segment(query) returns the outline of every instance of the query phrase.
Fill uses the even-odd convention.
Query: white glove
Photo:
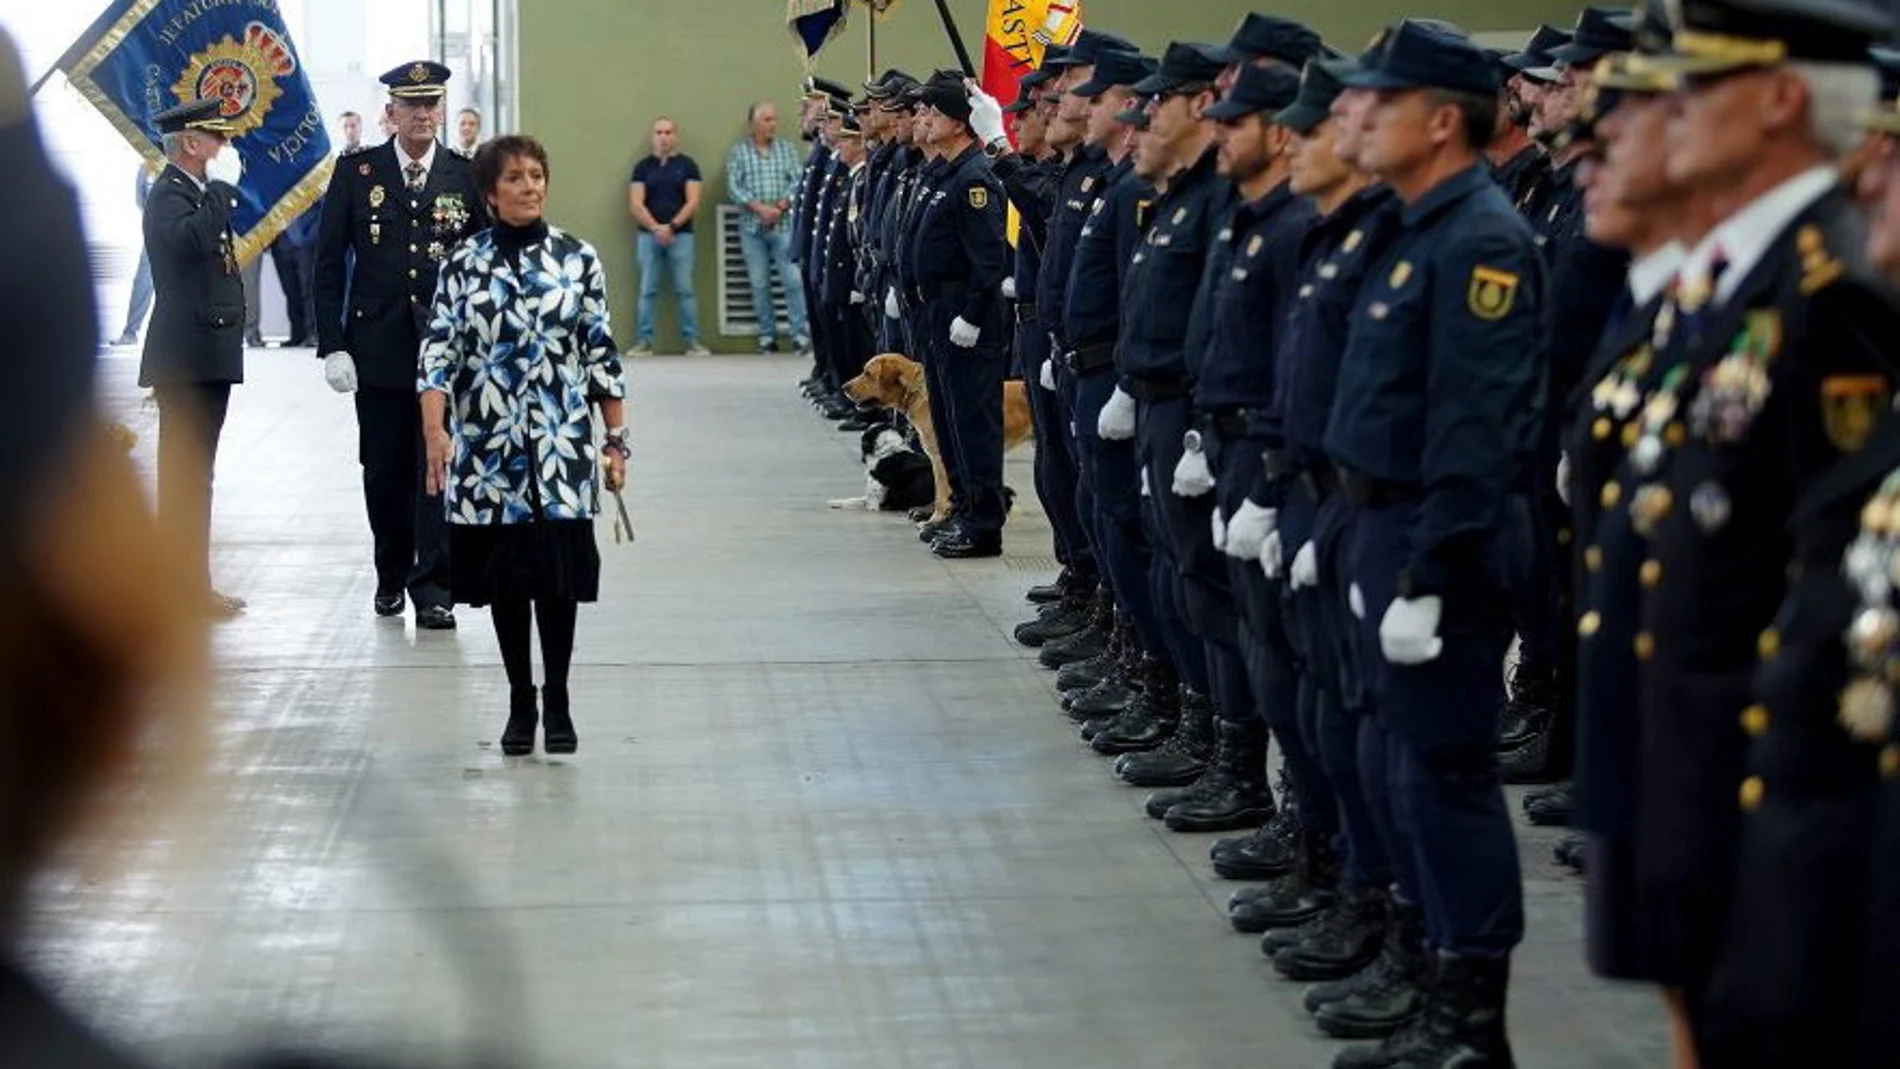
[[[852,305],[859,305],[865,303],[865,298],[864,294],[856,290],[851,290],[849,296],[849,303]]]
[[[1211,512],[1211,531],[1214,548],[1218,551],[1225,551],[1228,544],[1228,532],[1226,522],[1221,510],[1218,506]]]
[[[1290,568],[1290,582],[1294,589],[1316,586],[1318,581],[1318,570],[1316,549],[1313,541],[1307,540],[1297,551]]]
[[[1365,619],[1366,609],[1362,591],[1356,582],[1351,584],[1348,595],[1348,606],[1350,611],[1355,618],[1363,621]]]
[[[323,359],[323,370],[326,381],[332,389],[339,393],[354,393],[358,388],[357,371],[351,354],[345,351],[337,351],[325,355]]]
[[[1205,454],[1198,449],[1189,449],[1184,451],[1174,470],[1172,488],[1176,496],[1184,498],[1200,497],[1210,492],[1216,485],[1215,479],[1209,467]]]
[[[1112,441],[1124,441],[1134,438],[1136,426],[1136,405],[1133,398],[1117,387],[1099,412],[1097,432],[1102,439]]]
[[[1381,621],[1379,628],[1381,648],[1387,660],[1394,665],[1422,665],[1435,659],[1442,651],[1443,643],[1437,634],[1442,614],[1442,599],[1437,596],[1426,596],[1414,599],[1397,598],[1392,602]]]
[[[1569,469],[1568,451],[1561,453],[1556,472],[1556,488],[1561,501],[1568,507],[1570,503]]]
[[[1013,275],[1005,278],[1001,285],[1001,293],[1004,298],[1013,300],[1017,298],[1018,294],[1016,282]]]
[[[1259,555],[1259,561],[1264,574],[1269,580],[1278,581],[1281,575],[1283,555],[1283,541],[1279,531],[1276,529],[1269,532],[1263,540]]]
[[[970,91],[969,100],[971,107],[969,126],[983,145],[994,145],[1000,142],[1007,143],[1001,106],[996,99],[985,92],[973,81],[966,81]]]
[[[206,182],[221,182],[235,188],[239,186],[243,173],[243,163],[238,151],[233,145],[227,144],[206,163]]]
[[[1140,469],[1140,496],[1146,498],[1152,497],[1150,479],[1148,470],[1145,466]]]
[[[1054,391],[1058,388],[1055,380],[1053,363],[1051,359],[1046,359],[1041,363],[1039,378],[1039,385],[1045,390]]]
[[[963,348],[970,348],[976,345],[980,335],[980,328],[969,323],[959,316],[952,320],[949,330],[949,339],[953,345]]]
[[[887,317],[893,319],[902,319],[901,307],[897,293],[894,287],[888,288],[884,303],[884,310]]]
[[[1277,528],[1277,510],[1264,507],[1249,499],[1244,501],[1228,524],[1228,539],[1227,554],[1236,559],[1245,560],[1258,558],[1265,538]]]

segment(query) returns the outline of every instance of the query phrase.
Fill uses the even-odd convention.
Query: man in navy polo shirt
[[[678,305],[678,318],[686,355],[706,355],[708,351],[699,340],[693,279],[695,250],[692,223],[700,201],[702,182],[700,170],[692,157],[677,153],[678,137],[677,126],[670,118],[656,118],[651,133],[652,153],[638,162],[631,174],[629,193],[630,213],[642,229],[637,238],[637,254],[640,282],[635,343],[631,356],[652,355],[656,303],[663,271],[669,276]]]

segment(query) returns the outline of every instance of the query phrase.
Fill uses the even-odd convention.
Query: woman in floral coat
[[[572,753],[578,747],[566,687],[579,603],[597,600],[600,564],[591,521],[600,508],[597,466],[610,491],[623,486],[628,452],[621,364],[609,328],[604,276],[594,248],[543,221],[549,162],[541,145],[529,136],[502,136],[484,145],[474,160],[475,179],[496,224],[457,246],[440,273],[430,331],[421,348],[419,387],[431,493],[443,492],[449,522],[452,596],[457,603],[490,607],[511,688],[510,716],[500,742],[505,755],[531,754],[539,719],[546,753]],[[531,671],[530,630],[538,622],[545,675],[539,710]],[[606,433],[596,456],[595,408]]]

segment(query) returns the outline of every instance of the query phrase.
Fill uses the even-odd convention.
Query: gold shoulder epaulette
[[[1810,223],[1803,226],[1797,233],[1797,249],[1801,259],[1803,275],[1800,282],[1800,293],[1804,296],[1810,296],[1838,280],[1845,272],[1845,265],[1826,248],[1824,236],[1819,226]]]

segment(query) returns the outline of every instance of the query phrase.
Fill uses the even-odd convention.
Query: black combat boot
[[[1509,958],[1479,959],[1440,955],[1437,960],[1437,978],[1431,994],[1415,1025],[1393,1035],[1409,1039],[1401,1056],[1389,1064],[1398,1069],[1513,1069],[1515,1063],[1507,1035],[1506,1016]]]
[[[1580,835],[1567,835],[1553,847],[1553,857],[1559,863],[1581,874],[1585,871],[1586,861],[1586,838]]]
[[[570,713],[568,690],[565,684],[556,685],[551,684],[543,687],[544,711],[544,751],[549,755],[571,754],[577,751],[578,739]]]
[[[1162,818],[1168,829],[1178,832],[1208,832],[1258,827],[1274,816],[1275,804],[1268,782],[1266,766],[1267,730],[1261,721],[1254,719],[1240,722],[1223,721],[1219,725],[1215,758],[1191,794],[1166,810]]]
[[[1037,660],[1045,669],[1059,669],[1069,664],[1087,660],[1101,653],[1107,646],[1113,623],[1113,604],[1105,593],[1095,599],[1091,612],[1083,628],[1067,636],[1051,639],[1041,647]]]
[[[1045,604],[1059,602],[1074,589],[1092,590],[1096,585],[1096,576],[1090,569],[1084,582],[1083,571],[1072,565],[1064,566],[1055,579],[1050,583],[1032,587],[1026,594],[1026,599],[1033,604]]]
[[[1095,597],[1093,592],[1076,591],[1057,603],[1042,606],[1036,618],[1017,625],[1013,632],[1015,639],[1022,645],[1034,648],[1039,647],[1052,640],[1075,634],[1088,625],[1095,609]]]
[[[1304,1000],[1324,1033],[1339,1039],[1376,1039],[1394,1034],[1418,1017],[1427,996],[1435,962],[1433,953],[1426,944],[1424,915],[1419,906],[1395,901],[1390,904],[1384,945],[1372,965],[1344,981],[1320,985],[1308,991]]]
[[[1566,781],[1548,788],[1531,792],[1524,798],[1523,807],[1530,823],[1540,826],[1565,827],[1570,825],[1573,812],[1573,805],[1571,784]]]
[[[530,685],[512,687],[510,697],[510,713],[499,743],[503,754],[509,756],[523,756],[533,753],[539,718],[536,687]]]
[[[1063,707],[1068,709],[1074,697],[1099,684],[1119,669],[1123,661],[1132,658],[1134,654],[1129,645],[1129,634],[1124,615],[1117,609],[1112,623],[1109,643],[1101,654],[1087,660],[1066,665],[1059,670],[1055,682],[1056,689],[1063,694]]]
[[[1557,701],[1555,672],[1532,667],[1519,662],[1512,667],[1507,688],[1507,699],[1501,715],[1499,748],[1501,753],[1520,748],[1549,725]]]
[[[1209,849],[1210,861],[1217,875],[1230,880],[1273,880],[1293,872],[1298,862],[1301,825],[1297,799],[1283,770],[1280,780],[1279,806],[1272,819],[1247,836],[1217,840]]]
[[[1563,680],[1552,672],[1513,671],[1513,697],[1509,700],[1501,730],[1499,768],[1505,783],[1538,784],[1555,782],[1571,773],[1573,742],[1567,735],[1575,730],[1570,708],[1571,695]]]
[[[1181,713],[1180,687],[1171,661],[1165,657],[1145,655],[1139,681],[1141,696],[1090,740],[1093,749],[1104,756],[1152,751],[1157,748],[1178,729]]]
[[[1342,979],[1369,965],[1379,953],[1384,940],[1388,896],[1383,889],[1345,888],[1332,908],[1320,915],[1318,923],[1295,943],[1283,946],[1271,955],[1275,969],[1289,980],[1312,982]],[[1268,938],[1279,933],[1269,931]],[[1263,951],[1268,942],[1263,937]]]
[[[1251,934],[1297,926],[1320,914],[1336,900],[1340,862],[1329,835],[1303,833],[1299,835],[1300,845],[1298,863],[1293,871],[1264,885],[1241,888],[1231,897],[1228,909],[1230,923],[1236,931]]]
[[[1205,770],[1214,748],[1213,709],[1207,696],[1184,686],[1181,690],[1181,714],[1177,730],[1158,748],[1150,752],[1131,754],[1118,758],[1115,767],[1118,778],[1131,786],[1150,788],[1176,787],[1194,783]]]

